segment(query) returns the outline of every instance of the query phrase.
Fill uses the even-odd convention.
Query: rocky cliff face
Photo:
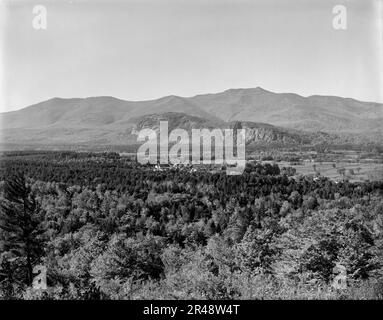
[[[292,144],[300,144],[304,142],[303,138],[296,134],[289,133],[288,131],[284,131],[276,127],[253,123],[247,123],[242,126],[246,131],[246,143],[257,143],[261,142],[266,143],[271,143]]]
[[[131,134],[138,135],[139,131],[143,129],[148,128],[155,130],[158,135],[159,129],[160,121],[168,121],[169,133],[176,128],[180,128],[186,130],[190,135],[192,129],[225,129],[230,128],[235,130],[238,129],[246,129],[246,143],[267,143],[290,144],[301,144],[309,141],[305,134],[285,129],[262,123],[235,121],[231,122],[215,121],[208,120],[180,113],[166,113],[164,114],[154,114],[133,119]]]

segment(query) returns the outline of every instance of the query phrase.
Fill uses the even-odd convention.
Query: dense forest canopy
[[[169,168],[158,172],[148,165],[140,165],[128,158],[111,153],[41,152],[5,152],[1,157],[0,184],[0,294],[0,298],[99,299],[125,299],[152,298],[156,299],[307,298],[383,298],[383,181],[351,183],[346,180],[338,183],[323,177],[318,178],[295,176],[292,168],[281,168],[276,165],[249,162],[244,173],[238,176],[228,176],[223,172],[206,166],[194,171],[187,168]],[[47,271],[47,290],[34,290],[31,286],[33,268],[37,265],[44,265]],[[347,272],[347,288],[337,291],[332,285],[340,265]]]

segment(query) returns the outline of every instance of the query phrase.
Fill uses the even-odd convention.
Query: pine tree
[[[3,196],[0,200],[0,251],[1,260],[10,262],[16,268],[21,268],[24,272],[17,272],[17,275],[22,274],[21,281],[27,285],[31,285],[33,278],[33,266],[37,263],[43,252],[43,246],[42,231],[40,227],[40,223],[38,206],[32,193],[22,174],[7,177],[4,184]]]

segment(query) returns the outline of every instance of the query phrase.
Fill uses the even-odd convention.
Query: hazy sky
[[[217,92],[232,88],[260,87],[277,92],[293,92],[304,95],[325,94],[357,98],[362,100],[383,102],[382,49],[382,0],[261,0],[199,0],[53,1],[16,1],[1,0],[0,60],[1,81],[0,91],[0,111],[13,110],[54,97],[82,97],[107,95],[129,100],[153,99],[172,94],[183,96]],[[41,3],[47,7],[47,30],[35,30],[32,26],[33,6]],[[347,30],[335,30],[332,25],[333,16],[332,9],[338,3],[347,7]]]

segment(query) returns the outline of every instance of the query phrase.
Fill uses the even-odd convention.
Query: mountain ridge
[[[265,123],[272,126],[271,130],[282,132],[280,128],[288,130],[281,135],[277,135],[281,140],[295,143],[297,139],[290,136],[291,130],[297,130],[297,134],[304,136],[327,133],[329,140],[341,136],[353,136],[350,141],[356,140],[381,142],[383,138],[382,128],[383,118],[383,104],[372,102],[364,102],[351,98],[316,95],[304,97],[294,93],[275,93],[259,87],[254,88],[245,88],[229,89],[219,93],[201,94],[190,97],[170,95],[157,99],[141,101],[128,101],[109,96],[78,98],[61,98],[57,97],[14,111],[0,113],[1,133],[3,141],[21,144],[30,141],[41,143],[52,141],[75,143],[81,142],[98,143],[122,143],[117,137],[129,137],[128,142],[132,144],[131,129],[141,117],[164,115],[171,118],[171,113],[179,113],[184,127],[191,127],[193,122],[197,127],[209,123],[222,128],[232,121],[246,122],[250,123],[248,130],[255,124]],[[254,139],[261,139],[263,133],[258,129],[257,134],[251,133]],[[265,135],[265,141],[273,140],[272,135],[268,131]],[[299,140],[311,142],[304,138]]]
[[[262,92],[277,94],[293,95],[302,98],[326,97],[333,98],[338,98],[346,100],[351,100],[355,102],[366,103],[371,104],[375,104],[383,106],[383,103],[362,100],[350,97],[344,97],[333,95],[319,94],[315,94],[306,96],[292,92],[274,92],[270,90],[265,89],[259,86],[255,87],[239,88],[232,88],[217,92],[211,93],[205,93],[188,96],[172,95],[174,94],[167,95],[157,98],[148,99],[140,100],[129,100],[107,95],[99,96],[76,97],[66,98],[57,96],[38,102],[32,104],[19,109],[4,112],[0,112],[0,114],[4,114],[16,112],[38,105],[42,103],[47,102],[54,100],[80,100],[98,98],[109,98],[125,102],[135,103],[140,102],[151,102],[173,97],[175,98],[190,99],[195,98],[201,96],[209,96],[216,95],[221,93],[230,92],[241,91],[254,90],[258,90]]]

